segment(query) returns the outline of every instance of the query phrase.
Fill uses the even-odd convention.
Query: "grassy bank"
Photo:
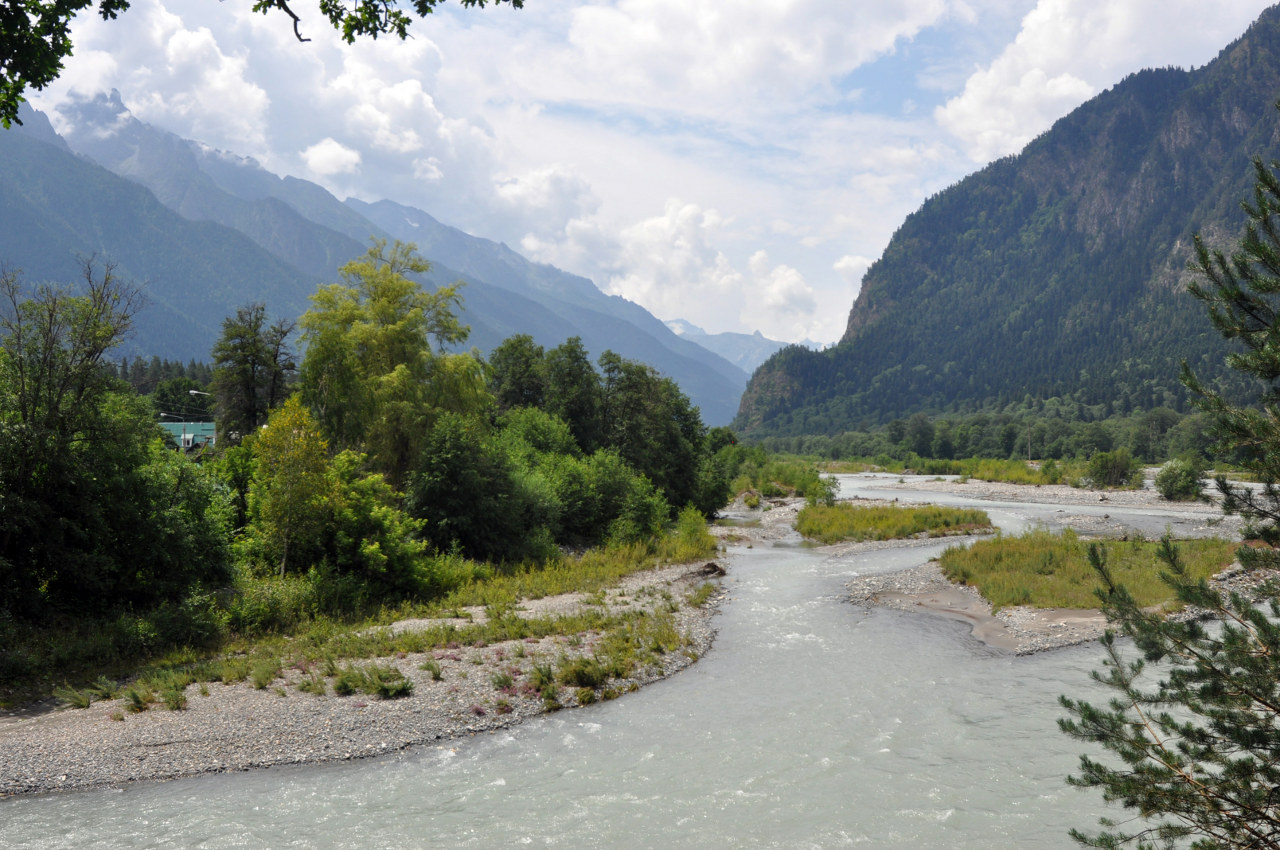
[[[883,540],[907,538],[922,534],[929,536],[978,533],[992,530],[989,517],[983,510],[931,506],[864,506],[843,503],[830,506],[814,505],[804,507],[797,516],[796,529],[806,537],[827,544],[845,541]]]
[[[1088,543],[1069,530],[1057,535],[1044,530],[1034,530],[1018,537],[1001,537],[947,550],[940,559],[941,570],[949,580],[975,587],[997,610],[1005,606],[1028,605],[1044,608],[1096,608],[1099,604],[1094,592],[1099,580],[1089,564],[1086,553]],[[1126,586],[1141,606],[1163,605],[1172,601],[1171,591],[1158,577],[1164,566],[1156,557],[1157,542],[1140,539],[1099,541],[1107,550],[1107,562],[1116,581]],[[1196,539],[1177,542],[1183,561],[1193,578],[1208,578],[1232,563],[1238,543],[1217,539]]]
[[[139,707],[160,703],[182,709],[176,694],[192,683],[251,681],[257,687],[270,687],[286,668],[323,672],[333,678],[359,660],[448,647],[596,631],[630,636],[655,648],[669,645],[660,607],[655,614],[608,615],[596,610],[558,617],[522,618],[513,613],[517,601],[574,592],[597,595],[629,574],[666,564],[693,561],[714,555],[717,544],[696,512],[687,512],[668,535],[645,542],[591,550],[543,565],[497,566],[453,558],[447,570],[455,582],[433,599],[410,599],[333,611],[320,607],[315,587],[304,577],[240,576],[235,587],[199,598],[199,603],[145,614],[122,613],[109,620],[91,621],[69,618],[55,626],[36,628],[13,622],[0,622],[0,645],[4,646],[0,684],[0,707],[13,707],[49,696],[56,690],[72,704],[132,689]],[[382,627],[403,619],[456,619],[460,608],[484,605],[488,621],[444,623],[417,631],[397,633]],[[347,680],[360,681],[359,674],[347,673]]]

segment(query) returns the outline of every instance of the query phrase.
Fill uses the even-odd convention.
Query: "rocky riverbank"
[[[188,708],[174,712],[156,706],[142,713],[128,714],[121,699],[95,703],[87,709],[58,709],[49,704],[0,716],[0,796],[79,789],[290,764],[344,760],[382,755],[424,744],[444,742],[507,727],[548,710],[538,692],[526,685],[534,667],[590,655],[605,637],[595,633],[452,648],[373,660],[380,665],[393,665],[414,684],[411,696],[382,700],[363,695],[317,695],[297,689],[307,675],[290,669],[268,687],[256,690],[250,683],[192,685],[187,689]],[[599,694],[607,698],[668,676],[692,663],[712,646],[714,604],[692,605],[687,596],[718,572],[698,564],[639,572],[601,596],[568,595],[524,602],[517,610],[525,616],[572,613],[589,604],[612,614],[628,610],[669,611],[686,646],[636,670],[631,678],[611,681]],[[563,687],[559,699],[565,709],[581,704],[575,688]],[[500,690],[493,679],[505,673],[513,685]],[[429,661],[439,666],[439,681],[422,666]],[[428,621],[405,621],[392,628],[417,628]],[[479,610],[462,612],[474,618],[484,616]]]

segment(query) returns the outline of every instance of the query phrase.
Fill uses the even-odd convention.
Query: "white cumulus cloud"
[[[325,139],[309,147],[302,152],[302,157],[311,171],[320,176],[331,176],[337,174],[346,174],[358,172],[361,161],[361,154],[357,151],[347,147],[331,138]]]
[[[934,111],[939,125],[962,141],[973,161],[982,163],[1015,152],[1079,104],[1133,72],[1170,64],[1170,57],[1178,57],[1176,64],[1187,66],[1205,64],[1222,47],[1240,35],[1262,8],[1258,0],[1222,0],[1208,13],[1203,3],[1186,0],[1134,0],[1100,3],[1095,0],[1040,0],[1024,17],[1018,35],[991,64],[976,70],[968,79],[962,92]]]

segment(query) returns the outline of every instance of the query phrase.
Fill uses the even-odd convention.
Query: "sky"
[[[772,339],[830,344],[840,339],[863,276],[905,217],[929,197],[993,160],[1014,153],[1078,105],[1144,67],[1200,67],[1241,34],[1269,3],[1253,0],[761,0],[526,0],[524,8],[467,9],[452,1],[410,27],[411,38],[343,43],[308,0],[294,0],[305,44],[283,14],[254,14],[249,0],[136,0],[115,22],[83,14],[73,28],[75,50],[58,81],[29,99],[66,130],[59,105],[116,89],[133,116],[187,138],[257,160],[268,170],[318,182],[340,198],[389,199],[421,209],[472,234],[504,242],[526,256],[590,278],[604,291],[635,300],[663,320],[683,319],[712,332],[760,332]]]

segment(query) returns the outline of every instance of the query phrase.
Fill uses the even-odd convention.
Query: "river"
[[[115,789],[0,801],[0,847],[82,848],[385,847],[833,848],[1068,848],[1068,827],[1093,828],[1104,809],[1099,796],[1065,785],[1083,746],[1057,732],[1058,695],[1099,695],[1087,675],[1101,660],[1096,644],[1019,657],[977,643],[962,623],[925,615],[859,608],[843,601],[843,586],[850,576],[915,567],[944,546],[832,556],[792,538],[775,545],[732,549],[715,648],[689,670],[620,700],[538,718],[511,730],[374,760],[213,776]],[[1052,521],[1059,505],[977,503],[1008,531]],[[843,494],[872,493],[879,482],[870,476],[842,476]],[[1177,516],[1147,509],[1125,519],[1160,530]],[[912,493],[911,497],[959,504],[958,497]]]

